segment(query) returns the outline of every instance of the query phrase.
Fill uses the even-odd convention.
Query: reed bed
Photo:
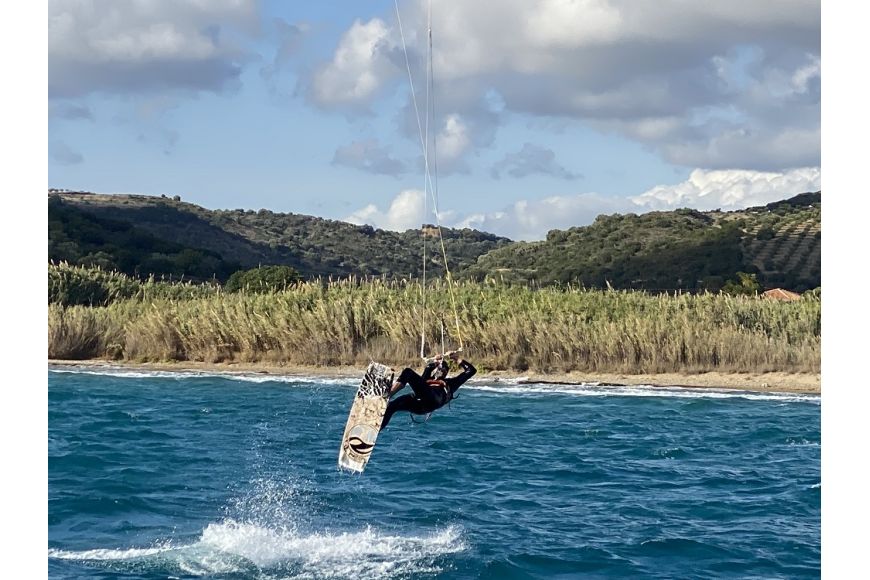
[[[143,300],[162,298],[173,299],[189,299],[215,295],[221,293],[221,287],[215,283],[194,283],[189,281],[157,279],[152,274],[146,280],[140,280],[117,271],[105,270],[99,267],[75,266],[63,261],[58,263],[50,262],[48,266],[48,302],[68,305],[105,306],[115,301],[133,298]]]
[[[49,305],[49,357],[68,359],[106,358],[134,361],[237,361],[315,365],[363,365],[374,359],[392,365],[416,364],[419,359],[420,335],[424,329],[429,354],[443,348],[454,349],[462,342],[467,357],[483,370],[562,372],[575,371],[637,373],[721,371],[726,372],[820,372],[820,300],[811,297],[795,302],[779,302],[750,297],[704,294],[651,295],[634,291],[604,291],[575,288],[535,288],[465,282],[453,283],[460,323],[458,333],[445,281],[435,281],[424,292],[419,282],[348,279],[344,280],[303,282],[276,294],[213,293],[184,298],[142,296],[116,300],[104,307]]]

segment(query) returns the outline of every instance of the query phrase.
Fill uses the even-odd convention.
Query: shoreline
[[[627,386],[646,385],[656,387],[702,388],[762,392],[772,392],[821,395],[821,375],[812,373],[789,373],[777,372],[755,373],[725,373],[721,372],[641,374],[572,372],[568,373],[541,373],[530,371],[523,373],[511,371],[494,371],[478,374],[475,378],[492,381],[514,380],[523,384],[599,384],[603,386]],[[72,360],[48,359],[48,365],[110,367],[152,371],[243,372],[272,375],[292,376],[296,375],[334,377],[362,377],[364,368],[347,366],[282,365],[273,363],[248,363],[242,362],[208,363],[196,361],[179,361],[152,363],[136,363],[124,361],[111,361],[102,359]]]

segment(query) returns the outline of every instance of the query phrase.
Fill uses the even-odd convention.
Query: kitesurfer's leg
[[[415,396],[422,404],[421,408],[426,408],[422,411],[411,411],[420,414],[424,414],[430,412],[446,403],[443,389],[435,388],[429,384],[419,375],[411,369],[405,369],[400,377],[400,381],[404,384],[410,385],[414,392]]]
[[[421,376],[416,373],[413,369],[405,368],[393,385],[390,392],[390,397],[410,383],[419,385],[424,382]]]
[[[394,385],[391,391],[391,395],[402,389],[406,385],[410,385],[414,392],[416,398],[422,401],[428,405],[440,406],[443,402],[438,390],[433,388],[418,374],[414,370],[409,368],[405,368]]]
[[[427,407],[419,400],[414,396],[409,394],[397,398],[393,400],[388,404],[380,429],[383,430],[387,425],[394,414],[400,411],[406,411],[418,414],[425,414]]]

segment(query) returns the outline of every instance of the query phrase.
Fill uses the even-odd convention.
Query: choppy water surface
[[[813,396],[745,394],[674,389],[497,384],[475,381],[460,390],[458,399],[423,425],[412,424],[407,415],[398,415],[380,438],[366,473],[359,477],[336,470],[337,449],[355,389],[354,380],[60,368],[49,369],[49,577],[56,578],[585,578],[818,577],[820,573],[820,398]]]

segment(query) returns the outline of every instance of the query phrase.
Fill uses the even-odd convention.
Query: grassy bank
[[[819,372],[821,301],[812,298],[790,303],[720,295],[649,295],[637,292],[609,292],[554,288],[534,289],[462,282],[454,287],[466,354],[483,370],[644,373],[687,372]],[[328,283],[306,282],[278,294],[214,293],[186,298],[137,296],[115,300],[105,307],[49,305],[49,357],[60,359],[106,358],[131,361],[227,361],[327,365],[362,365],[373,359],[397,366],[417,361],[421,328],[421,285],[416,283],[347,280]],[[458,343],[449,296],[443,283],[434,283],[427,292],[427,343],[440,350],[443,319],[447,348],[455,348]]]

